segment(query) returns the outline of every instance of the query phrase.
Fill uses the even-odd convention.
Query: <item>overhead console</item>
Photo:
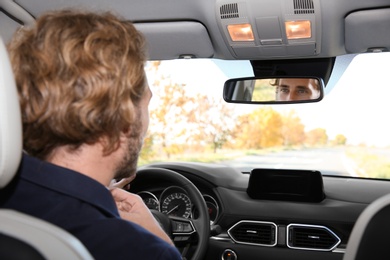
[[[230,48],[232,55],[238,59],[267,59],[274,58],[305,57],[318,55],[321,50],[321,13],[319,0],[269,0],[265,1],[247,0],[217,0],[216,16],[219,21],[220,29],[226,42]]]

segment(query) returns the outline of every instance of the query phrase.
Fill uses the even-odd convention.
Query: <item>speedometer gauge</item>
[[[164,191],[164,195],[162,195],[161,212],[168,215],[180,217],[189,218],[191,215],[192,208],[192,204],[188,196],[178,187],[171,187]]]

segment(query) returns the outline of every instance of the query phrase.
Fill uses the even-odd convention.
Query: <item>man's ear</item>
[[[121,144],[125,142],[127,142],[128,136],[129,138],[130,131],[128,130],[124,131],[121,131],[120,134],[119,139],[119,143]]]
[[[110,138],[109,140],[108,136],[103,136],[99,138],[98,143],[100,145],[103,155],[104,156],[108,156],[115,152],[121,147],[123,141],[124,143],[126,138],[121,132],[118,139],[114,144],[110,144]]]
[[[126,127],[128,128],[123,129],[120,134],[120,138],[122,139],[123,138],[130,138],[132,133],[131,132],[131,127]]]

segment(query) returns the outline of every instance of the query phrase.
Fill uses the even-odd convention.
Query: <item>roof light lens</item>
[[[285,23],[287,39],[304,39],[311,38],[311,22],[308,20],[302,20],[298,21],[286,21]]]
[[[250,24],[246,23],[248,24],[238,24],[228,25],[227,28],[232,41],[254,41],[254,37],[252,29]]]

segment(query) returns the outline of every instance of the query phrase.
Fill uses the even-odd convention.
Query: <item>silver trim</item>
[[[346,250],[341,248],[337,248],[332,251],[334,253],[340,253],[345,254]]]
[[[235,251],[229,248],[225,249],[221,256],[221,260],[226,260],[224,257],[225,253],[228,252],[232,254],[232,257],[229,257],[229,259],[231,258],[235,260],[238,259],[237,255]]]
[[[213,240],[225,242],[229,242],[233,243],[232,239],[229,237],[223,237],[213,236],[209,238],[212,240]]]
[[[207,203],[206,198],[207,197],[209,199],[211,199],[217,210],[217,212],[216,217],[214,221],[210,220],[210,225],[213,225],[214,223],[218,218],[220,213],[219,210],[219,206],[216,200],[210,195],[206,194],[202,194],[202,195]],[[211,203],[210,200],[209,202]]]
[[[331,251],[335,249],[341,242],[341,239],[331,230],[325,226],[318,225],[300,224],[289,224],[287,227],[287,246],[292,249],[310,250],[315,251]],[[322,229],[327,231],[336,238],[337,241],[334,246],[328,249],[311,248],[299,247],[291,246],[289,242],[290,242],[290,238],[289,240],[290,234],[290,228],[292,227],[304,227],[313,228]]]
[[[191,220],[189,219],[187,219],[187,221],[191,226],[192,227],[192,231],[190,232],[172,232],[172,235],[178,235],[176,236],[185,235],[190,235],[196,232],[197,232]],[[184,219],[177,220],[173,218],[171,218],[171,221],[181,222],[183,222],[181,223],[186,222]]]
[[[229,237],[233,240],[234,243],[250,245],[261,246],[272,247],[276,246],[278,238],[278,228],[276,224],[272,222],[258,221],[245,220],[241,220],[235,224],[230,228],[229,228],[227,232]],[[243,242],[235,240],[233,236],[230,233],[233,228],[242,223],[260,224],[271,225],[275,227],[275,234],[274,239],[275,243],[273,244],[265,244],[255,243]]]

